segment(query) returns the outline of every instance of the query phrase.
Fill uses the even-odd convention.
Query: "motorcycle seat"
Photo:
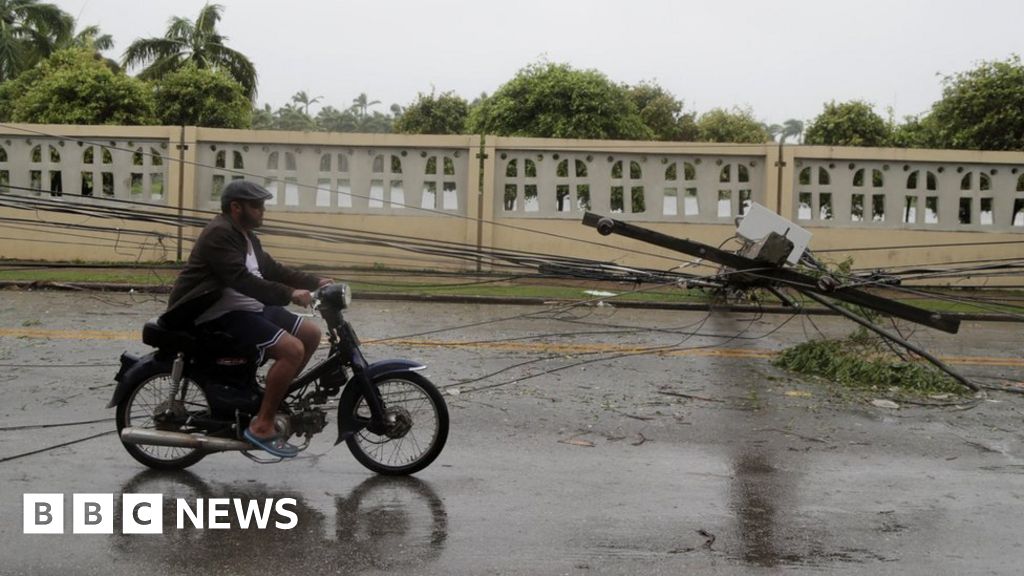
[[[142,339],[145,344],[163,351],[191,353],[197,349],[197,340],[190,332],[171,330],[161,324],[158,318],[153,318],[145,323],[142,334]]]

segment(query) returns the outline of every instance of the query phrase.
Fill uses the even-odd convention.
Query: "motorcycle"
[[[160,470],[183,470],[214,452],[237,451],[259,463],[279,463],[242,438],[250,420],[258,411],[263,397],[257,376],[259,366],[256,350],[239,349],[227,333],[170,330],[157,319],[145,323],[142,342],[156,349],[142,357],[125,352],[121,355],[116,387],[107,409],[116,407],[116,426],[122,443],[131,456],[148,467]],[[431,464],[441,452],[448,438],[449,414],[441,392],[419,372],[426,367],[411,360],[392,359],[369,363],[362,354],[358,337],[342,313],[352,304],[349,286],[338,283],[316,290],[313,305],[325,322],[330,346],[328,356],[293,380],[276,418],[276,426],[285,438],[302,437],[301,451],[307,449],[313,436],[326,428],[328,411],[337,396],[337,445],[344,440],[357,462],[383,476],[414,474]]]

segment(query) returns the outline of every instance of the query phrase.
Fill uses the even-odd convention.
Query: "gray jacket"
[[[288,305],[294,289],[316,290],[319,281],[318,277],[281,265],[263,251],[259,239],[252,233],[247,234],[254,250],[263,278],[250,274],[245,264],[247,250],[246,233],[228,217],[222,214],[215,217],[205,228],[197,238],[185,267],[177,278],[171,292],[167,309],[161,317],[162,323],[169,328],[182,330],[191,328],[196,317],[218,300],[224,288],[231,288],[268,305]]]

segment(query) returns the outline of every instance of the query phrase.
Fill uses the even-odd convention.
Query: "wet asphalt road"
[[[1024,396],[990,392],[985,400],[938,408],[906,405],[897,410],[876,408],[865,397],[845,395],[827,383],[803,381],[772,367],[766,354],[818,333],[846,334],[851,327],[840,319],[771,317],[595,308],[571,310],[357,301],[350,317],[364,341],[410,334],[399,343],[365,345],[369,358],[408,357],[429,363],[428,377],[461,393],[447,396],[452,416],[450,440],[439,460],[412,479],[374,477],[326,432],[294,463],[260,466],[236,454],[212,455],[182,474],[148,473],[108,434],[53,450],[48,447],[112,430],[113,410],[104,410],[118,354],[146,349],[127,334],[163,307],[148,295],[4,292],[0,294],[0,384],[4,392],[0,454],[0,464],[0,574],[625,574],[1018,574],[1024,558],[1024,468],[1021,426]],[[70,534],[42,535],[22,535],[23,493],[64,493],[67,508],[74,493],[114,493],[162,493],[167,507],[162,535],[120,535],[120,515],[113,535]],[[957,337],[920,329],[916,337],[966,374],[1019,381],[1024,377],[1019,324],[966,323]],[[296,499],[297,528],[203,530],[175,528],[172,502],[177,498]],[[422,332],[527,314],[532,316],[429,335]],[[662,347],[670,354],[621,356],[639,347]],[[101,423],[43,428],[18,427],[93,420]],[[464,382],[518,365],[479,382]]]

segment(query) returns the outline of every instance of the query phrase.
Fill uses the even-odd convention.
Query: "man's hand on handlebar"
[[[306,290],[293,290],[291,297],[291,302],[302,307],[309,307],[313,301],[313,297],[310,291]]]

